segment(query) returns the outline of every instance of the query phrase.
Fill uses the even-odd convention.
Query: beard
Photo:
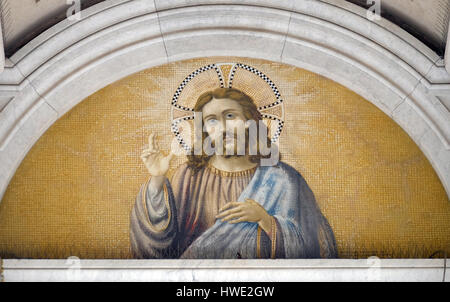
[[[214,141],[211,143],[212,147],[216,149],[215,152],[220,154],[225,158],[229,158],[238,157],[244,156],[248,154],[249,146],[249,133],[246,128],[245,135],[245,139],[244,144],[238,140],[238,137],[236,133],[223,133],[222,137],[221,148],[221,154],[216,148],[216,142]],[[244,145],[243,146],[244,150],[243,151],[240,145]],[[226,141],[231,138],[233,141]]]

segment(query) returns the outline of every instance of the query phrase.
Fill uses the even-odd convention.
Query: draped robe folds
[[[156,192],[147,183],[142,186],[131,214],[130,236],[133,253],[136,258],[187,258],[210,259],[254,258],[336,258],[338,255],[333,231],[317,205],[313,193],[301,175],[294,168],[280,161],[276,166],[259,166],[253,170],[234,173],[222,172],[208,166],[195,173],[186,163],[179,167],[170,182],[166,179],[163,190]],[[232,224],[214,218],[220,208],[228,202],[243,202],[247,199],[256,200],[274,219],[274,234],[270,237],[258,227],[258,223],[244,222]]]

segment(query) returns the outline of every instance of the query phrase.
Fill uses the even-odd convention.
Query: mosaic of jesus
[[[141,158],[148,174],[148,181],[141,186],[131,214],[130,240],[133,253],[136,258],[238,259],[275,258],[336,258],[338,254],[333,230],[319,208],[313,192],[306,181],[296,169],[284,162],[277,146],[284,124],[284,107],[282,95],[274,82],[267,76],[252,66],[239,63],[215,63],[199,68],[186,77],[176,91],[171,101],[172,109],[172,132],[178,149],[173,145],[166,149],[158,147],[158,133],[149,133],[148,145],[144,146]],[[187,155],[187,161],[180,165],[169,179],[167,175],[172,159],[181,153]]]

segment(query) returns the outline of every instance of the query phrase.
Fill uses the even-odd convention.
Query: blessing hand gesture
[[[149,137],[149,145],[148,149],[143,150],[142,155],[141,153],[141,158],[143,162],[151,176],[164,176],[168,172],[172,158],[175,155],[171,152],[166,156],[161,152],[155,139],[155,135],[152,133]]]

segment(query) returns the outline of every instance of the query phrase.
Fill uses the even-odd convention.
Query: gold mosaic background
[[[334,230],[341,258],[365,258],[371,256],[403,258],[425,258],[440,250],[450,251],[450,202],[435,172],[421,151],[403,130],[376,107],[353,92],[323,77],[298,68],[260,60],[236,58],[206,58],[174,63],[150,69],[128,77],[99,91],[85,100],[56,122],[39,140],[25,158],[12,181],[0,205],[0,258],[65,258],[71,256],[86,258],[131,258],[129,238],[129,214],[140,186],[148,176],[139,158],[150,132],[158,132],[161,139],[161,146],[168,149],[173,138],[170,132],[170,102],[173,92],[187,74],[208,63],[237,61],[254,66],[269,76],[278,86],[285,100],[286,124],[280,141],[283,160],[297,168],[303,175],[313,190],[321,208]],[[172,168],[183,162],[184,158],[177,158]]]

